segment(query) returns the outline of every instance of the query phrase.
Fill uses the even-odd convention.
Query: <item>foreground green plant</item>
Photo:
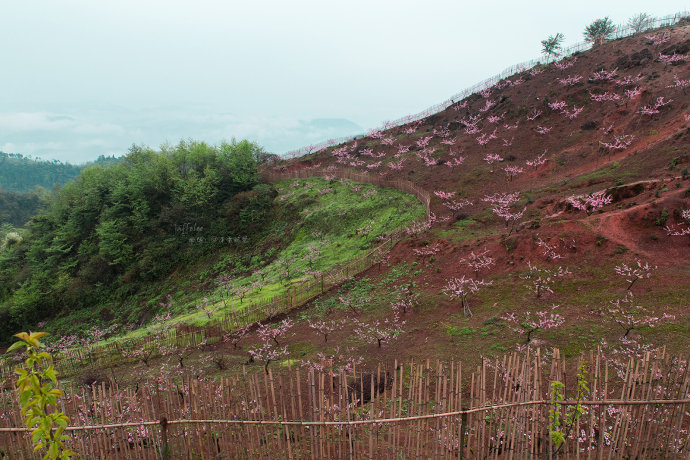
[[[69,420],[62,412],[57,412],[57,399],[64,394],[57,386],[56,372],[53,368],[51,354],[39,351],[43,346],[39,339],[48,334],[44,332],[22,332],[14,335],[22,341],[16,342],[7,350],[9,352],[25,346],[27,357],[24,368],[18,367],[14,370],[19,376],[16,384],[20,394],[21,413],[28,428],[32,428],[31,437],[34,447],[34,452],[45,449],[44,459],[69,459],[76,455],[73,451],[66,447],[64,441],[70,440],[68,436],[62,434]]]
[[[561,382],[555,380],[551,382],[551,403],[553,407],[549,411],[549,430],[552,441],[555,447],[554,455],[558,454],[569,436],[573,428],[582,415],[586,415],[586,409],[580,403],[590,391],[589,389],[587,376],[588,370],[586,362],[582,362],[578,368],[577,379],[577,386],[575,398],[577,404],[567,407],[565,417],[561,416],[561,403],[565,398],[565,385]]]

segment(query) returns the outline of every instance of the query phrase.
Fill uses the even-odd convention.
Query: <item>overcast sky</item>
[[[382,121],[416,113],[516,63],[540,56],[541,40],[560,31],[565,34],[565,46],[581,41],[583,28],[594,20],[606,16],[621,24],[639,11],[661,16],[687,9],[683,1],[599,0],[560,2],[429,0],[422,1],[236,0],[109,0],[0,0],[0,55],[2,63],[0,74],[0,150],[74,162],[90,161],[100,155],[123,154],[133,143],[153,146],[189,138],[215,143],[233,137],[253,139],[275,153],[338,136],[357,133],[378,126]]]

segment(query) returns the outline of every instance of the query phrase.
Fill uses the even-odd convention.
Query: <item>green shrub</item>
[[[664,208],[661,212],[659,217],[656,221],[656,225],[659,226],[664,226],[666,223],[668,216],[668,211],[665,209]]]

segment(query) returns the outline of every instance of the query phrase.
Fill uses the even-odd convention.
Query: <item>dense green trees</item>
[[[56,160],[50,161],[37,160],[15,154],[0,152],[0,188],[10,191],[26,193],[31,191],[37,185],[50,190],[56,185],[62,185],[76,177],[85,166],[65,164]]]
[[[225,246],[239,236],[252,236],[269,214],[275,193],[272,187],[258,183],[258,162],[267,159],[265,152],[252,142],[234,141],[216,146],[190,141],[162,147],[160,152],[134,145],[122,160],[107,167],[90,165],[49,199],[47,209],[30,222],[24,240],[0,251],[0,331],[3,341],[8,339],[8,332],[24,329],[65,309],[88,307],[112,299],[122,298],[135,292],[145,283],[157,280],[169,274],[179,265]]]
[[[22,227],[32,217],[45,207],[49,194],[47,190],[38,187],[27,193],[21,193],[4,190],[0,187],[0,224],[7,223],[17,227]]]
[[[52,190],[73,180],[87,165],[99,165],[104,166],[119,161],[114,157],[100,156],[96,161],[85,165],[78,165],[66,164],[56,160],[48,161],[30,158],[19,154],[5,153],[0,151],[0,224],[8,223],[18,227],[22,226],[32,217],[45,207],[46,201]]]

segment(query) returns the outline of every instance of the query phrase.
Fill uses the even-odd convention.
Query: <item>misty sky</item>
[[[380,125],[382,121],[418,112],[516,63],[539,57],[541,40],[560,31],[565,34],[565,46],[581,41],[583,28],[594,20],[608,15],[617,24],[642,11],[659,17],[687,9],[683,1],[595,1],[559,2],[428,0],[423,1],[233,0],[158,1],[10,0],[0,2],[1,57],[0,150],[74,162],[93,160],[99,155],[124,154],[133,143],[154,146],[190,138],[215,143],[234,137],[248,138],[277,153],[338,136],[355,134]]]

